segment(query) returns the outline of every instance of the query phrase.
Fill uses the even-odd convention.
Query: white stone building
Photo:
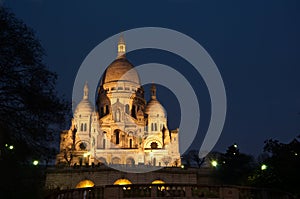
[[[126,46],[123,38],[121,36],[118,46],[118,57],[107,68],[100,82],[97,92],[98,94],[95,108],[89,100],[89,89],[87,83],[84,85],[83,94],[83,98],[77,106],[75,110],[70,129],[66,130],[61,133],[60,153],[57,156],[57,164],[66,163],[70,164],[93,163],[118,164],[164,166],[179,166],[181,163],[179,150],[178,129],[173,130],[169,130],[167,124],[167,115],[165,110],[158,100],[156,94],[156,87],[152,84],[151,91],[151,100],[146,104],[143,87],[140,84],[139,74],[134,70],[134,66],[125,58]]]

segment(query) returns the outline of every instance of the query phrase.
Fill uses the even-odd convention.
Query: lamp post
[[[266,164],[262,164],[261,167],[261,169],[262,171],[267,169],[267,165]]]
[[[218,162],[216,160],[212,160],[214,161],[211,161],[211,165],[214,167],[217,167],[218,166]]]

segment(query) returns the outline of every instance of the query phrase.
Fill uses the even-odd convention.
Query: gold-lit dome
[[[164,108],[157,99],[156,96],[156,89],[155,85],[152,85],[151,90],[151,99],[148,103],[144,112],[150,116],[155,116],[159,115],[161,117],[166,117],[166,112]]]
[[[102,78],[102,84],[113,82],[122,81],[132,82],[137,84],[139,85],[140,84],[140,80],[138,74],[133,68],[134,68],[132,64],[123,56],[118,58],[109,65],[104,74]]]

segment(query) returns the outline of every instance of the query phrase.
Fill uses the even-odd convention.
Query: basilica
[[[83,98],[77,106],[74,112],[70,129],[62,131],[60,137],[60,151],[56,158],[56,163],[72,165],[77,164],[97,164],[101,163],[111,165],[141,165],[164,166],[180,166],[179,140],[178,129],[173,130],[169,130],[167,124],[167,112],[157,98],[155,85],[151,85],[151,99],[147,102],[144,96],[144,90],[140,83],[139,75],[132,65],[126,57],[126,45],[123,37],[121,36],[117,46],[117,58],[109,65],[100,79],[96,99],[95,106],[90,102],[89,93],[89,89],[87,81],[83,87]]]

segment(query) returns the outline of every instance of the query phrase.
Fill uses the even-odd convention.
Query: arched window
[[[115,136],[115,143],[118,144],[120,143],[120,131],[119,130],[115,130],[114,132]]]
[[[100,107],[100,116],[102,117],[104,114],[104,108],[102,107]]]
[[[129,148],[132,148],[132,139],[130,139],[129,142]]]
[[[80,131],[83,131],[83,123],[81,123]]]
[[[112,164],[121,164],[121,159],[118,157],[113,157],[112,160]]]
[[[125,106],[125,111],[128,115],[129,113],[129,105],[127,103]]]
[[[132,117],[136,118],[136,106],[134,104],[132,107],[131,113]]]
[[[164,184],[166,183],[162,180],[158,179],[156,180],[155,180],[151,183],[154,184]]]
[[[114,182],[114,185],[125,185],[132,184],[128,179],[122,178],[123,179],[119,179]]]
[[[84,131],[87,131],[87,123],[85,123],[84,126]]]
[[[157,131],[157,123],[155,123],[155,131]]]
[[[105,113],[106,115],[109,114],[109,107],[110,106],[106,105],[106,111],[105,109],[106,112]]]
[[[84,181],[80,181],[76,186],[76,188],[80,188],[93,187],[94,185],[94,183],[90,180],[82,180]]]
[[[158,148],[158,144],[155,142],[153,142],[150,144],[152,150],[153,149],[157,149]]]
[[[151,131],[154,131],[154,123],[151,123]]]
[[[134,165],[135,164],[135,160],[131,157],[130,157],[126,159],[126,164],[129,165]]]
[[[103,139],[103,149],[107,148],[106,147],[106,141],[107,140]]]

